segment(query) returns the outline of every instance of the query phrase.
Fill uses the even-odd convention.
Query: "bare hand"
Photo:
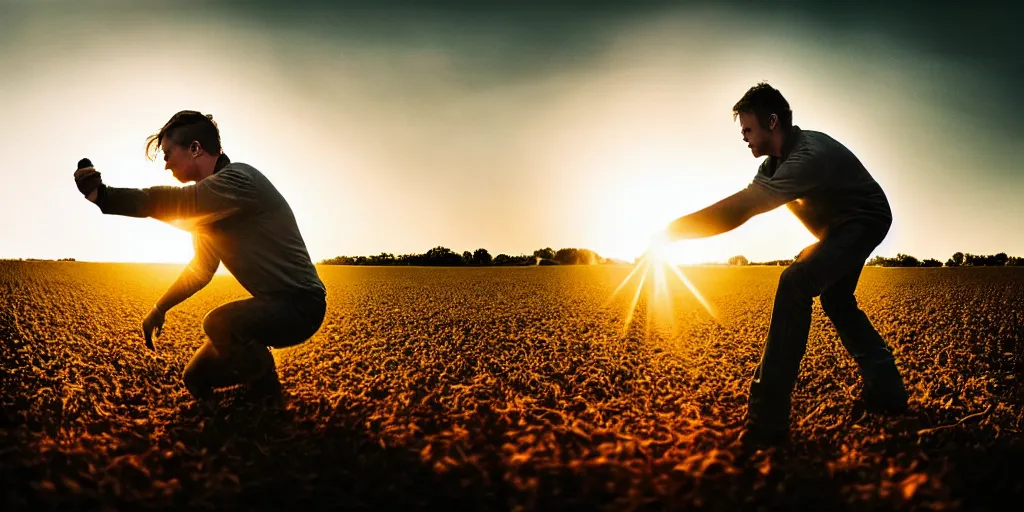
[[[162,328],[165,321],[165,313],[155,306],[149,313],[143,321],[142,327],[146,345],[151,350],[155,350],[155,348],[152,340],[154,335],[159,336],[162,332]]]
[[[102,183],[101,175],[94,167],[90,166],[77,169],[74,174],[76,185],[79,191],[89,200],[95,202],[98,197],[98,191]]]

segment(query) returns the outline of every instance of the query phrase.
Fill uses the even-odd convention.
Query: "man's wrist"
[[[160,312],[161,314],[165,314],[168,310],[170,308],[163,307],[158,303],[153,305],[153,310]]]
[[[83,193],[83,196],[89,201],[97,205],[103,198],[105,186],[102,182],[99,186],[93,189],[87,193]]]
[[[665,228],[664,232],[668,240],[672,242],[695,238],[695,231],[693,222],[688,217],[683,217],[671,223]]]

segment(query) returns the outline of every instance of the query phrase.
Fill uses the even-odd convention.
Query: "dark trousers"
[[[327,307],[323,298],[299,295],[270,298],[252,298],[231,302],[220,306],[209,312],[204,319],[203,327],[208,339],[196,352],[186,367],[183,377],[188,391],[197,398],[209,397],[216,388],[248,383],[265,378],[276,379],[276,367],[268,347],[283,348],[301,343],[313,336],[320,327]]]
[[[858,365],[864,382],[866,394],[885,397],[893,401],[906,400],[906,391],[891,351],[857,304],[854,294],[865,261],[886,235],[888,227],[874,227],[858,224],[847,224],[835,230],[819,242],[804,249],[793,264],[782,273],[775,297],[769,330],[760,362],[756,369],[750,390],[747,425],[775,429],[789,428],[790,396],[797,378],[800,362],[805,352],[811,321],[813,298],[820,295],[822,309],[834,325],[844,346]]]

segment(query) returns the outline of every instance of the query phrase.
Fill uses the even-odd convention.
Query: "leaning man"
[[[782,272],[774,299],[770,325],[760,361],[751,382],[746,426],[740,442],[747,448],[759,448],[782,443],[788,439],[792,393],[809,336],[813,298],[819,297],[822,308],[837,330],[842,343],[858,365],[865,387],[860,402],[867,410],[884,414],[901,413],[907,408],[908,395],[891,350],[859,307],[854,294],[866,259],[887,235],[893,218],[886,194],[851,150],[824,133],[804,129],[792,124],[793,111],[780,92],[764,82],[749,89],[732,110],[740,122],[741,136],[755,158],[765,157],[748,187],[704,209],[673,221],[656,239],[658,243],[713,236],[735,229],[752,217],[786,205],[819,241],[803,250],[794,263]]]

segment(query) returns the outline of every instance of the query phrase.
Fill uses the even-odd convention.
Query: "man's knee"
[[[819,294],[809,272],[805,266],[799,263],[794,263],[786,268],[782,273],[780,277],[778,289],[779,293],[795,294],[801,298],[809,300]]]
[[[214,388],[210,385],[208,377],[199,365],[189,364],[185,369],[182,375],[183,383],[191,395],[197,399],[202,399],[211,396]]]
[[[231,336],[230,325],[226,315],[221,309],[214,309],[206,314],[203,320],[203,329],[209,339],[214,343],[219,345],[223,345],[229,342]]]
[[[857,309],[857,302],[853,294],[841,295],[830,294],[826,292],[821,295],[820,300],[822,310],[830,317]]]
[[[182,374],[182,378],[185,383],[187,387],[197,384],[203,380],[202,374],[194,365],[188,365],[184,370]]]

